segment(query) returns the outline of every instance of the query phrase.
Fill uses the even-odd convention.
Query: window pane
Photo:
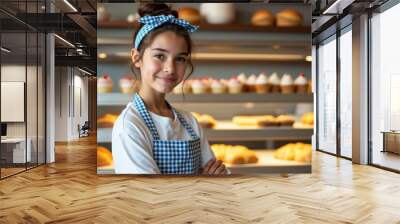
[[[318,123],[319,126],[318,131],[318,148],[321,150],[336,154],[336,41],[335,37],[332,37],[332,40],[324,44],[319,46],[318,53],[318,118],[319,116]]]
[[[372,26],[372,78],[371,82],[372,90],[372,109],[371,113],[372,119],[372,163],[398,170],[400,170],[400,157],[398,153],[400,153],[400,134],[393,133],[386,142],[388,147],[384,147],[384,136],[382,132],[388,132],[392,130],[400,131],[400,102],[399,98],[400,92],[400,64],[398,58],[398,53],[400,50],[400,45],[398,41],[400,38],[400,33],[392,27],[397,27],[400,20],[400,4],[399,4],[382,13],[375,15],[371,18]]]
[[[352,34],[351,30],[341,35],[340,40],[340,98],[340,106],[341,136],[341,147],[340,145],[341,155],[347,157],[352,158]]]

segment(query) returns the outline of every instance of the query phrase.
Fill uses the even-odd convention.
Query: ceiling
[[[96,61],[97,57],[96,49],[97,45],[96,40],[96,30],[97,24],[96,15],[96,0],[12,0],[0,0],[0,28],[2,32],[2,46],[13,50],[6,54],[10,61],[12,58],[21,60],[26,56],[36,55],[37,48],[36,40],[30,40],[38,33],[40,34],[45,32],[54,33],[74,46],[67,43],[59,38],[55,38],[56,66],[73,66],[80,67],[89,71],[95,75],[97,65]],[[28,46],[24,41],[28,40]],[[34,33],[35,35],[29,34]]]

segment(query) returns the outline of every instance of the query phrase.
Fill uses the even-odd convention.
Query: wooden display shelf
[[[311,173],[311,163],[294,161],[280,160],[274,158],[274,150],[254,150],[256,153],[259,159],[258,163],[252,164],[247,164],[233,165],[227,164],[228,169],[230,170],[232,174],[243,174],[264,173],[262,174],[271,173]],[[114,174],[114,169],[112,165],[107,167],[97,167],[97,174]]]
[[[228,31],[241,32],[245,31],[246,32],[263,32],[286,33],[305,33],[309,34],[311,31],[311,27],[307,26],[291,27],[278,27],[274,26],[270,27],[256,26],[249,24],[235,24],[237,23],[229,24],[214,24],[202,23],[200,24],[196,24],[200,26],[201,30],[212,31],[220,31],[224,32]],[[137,22],[131,23],[124,20],[113,20],[111,21],[102,21],[98,22],[98,28],[113,29],[138,28]]]
[[[262,94],[252,93],[230,94],[213,94],[209,93],[207,94],[186,94],[183,96],[180,94],[171,94],[167,95],[167,99],[169,102],[180,103],[246,103],[250,102],[259,103],[313,103],[313,94]],[[113,93],[98,93],[98,106],[124,106],[133,100],[133,94]]]
[[[218,121],[217,126],[212,129],[203,129],[206,137],[210,141],[254,141],[277,140],[291,140],[295,141],[302,140],[310,140],[313,134],[313,128],[294,128],[289,126],[285,127],[264,127],[266,128],[252,127],[238,126],[229,121]],[[97,128],[97,141],[100,143],[111,143],[112,139],[112,128]]]

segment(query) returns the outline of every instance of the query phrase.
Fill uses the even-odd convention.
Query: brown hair
[[[142,40],[138,47],[139,56],[137,60],[133,62],[132,61],[130,66],[132,71],[135,76],[136,80],[141,80],[140,70],[134,66],[134,63],[142,59],[145,50],[152,42],[155,37],[159,34],[168,31],[174,32],[177,35],[182,36],[185,40],[187,44],[189,57],[188,58],[188,62],[190,67],[190,71],[184,81],[193,73],[193,65],[191,60],[192,42],[188,31],[184,28],[176,24],[166,23],[154,29],[147,34]],[[146,15],[150,16],[165,15],[172,15],[178,18],[178,12],[172,9],[167,5],[163,3],[146,3],[148,4],[141,5],[138,11],[139,16],[142,17]],[[135,32],[133,38],[133,44],[139,31],[143,26],[141,23],[138,28]]]

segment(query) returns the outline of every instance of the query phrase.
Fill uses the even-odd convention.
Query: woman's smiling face
[[[135,63],[135,66],[140,68],[142,83],[141,82],[142,87],[150,87],[154,90],[160,93],[168,93],[172,91],[175,86],[183,80],[188,62],[188,47],[184,38],[172,32],[167,31],[159,34],[155,37],[150,45],[144,51],[142,59]]]

